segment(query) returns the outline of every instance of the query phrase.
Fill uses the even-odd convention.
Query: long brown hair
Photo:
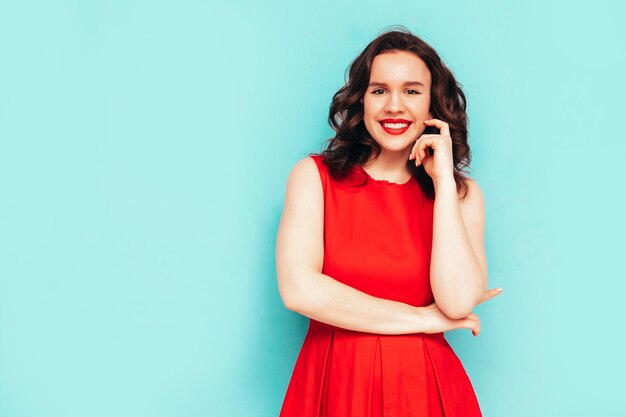
[[[363,122],[364,110],[362,100],[368,87],[372,62],[376,56],[386,51],[407,51],[416,54],[427,66],[431,74],[430,111],[433,117],[447,122],[450,129],[454,168],[454,177],[458,193],[463,188],[463,199],[467,192],[467,185],[463,180],[467,178],[465,170],[470,166],[471,154],[467,139],[468,133],[465,95],[453,75],[433,48],[402,25],[396,25],[375,38],[351,63],[345,85],[334,94],[330,107],[328,121],[336,135],[324,142],[328,144],[321,154],[333,178],[340,180],[350,172],[355,164],[361,164],[369,160],[373,151],[377,157],[380,153],[381,147],[370,135]],[[407,167],[428,197],[434,200],[435,194],[433,181],[423,168],[423,164],[415,168],[415,160],[407,160]],[[437,133],[438,129],[428,125],[423,133]]]

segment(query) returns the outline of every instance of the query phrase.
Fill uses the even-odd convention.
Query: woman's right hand
[[[480,317],[474,313],[471,313],[463,319],[452,319],[445,315],[434,302],[433,303],[423,308],[426,313],[427,321],[427,328],[422,332],[427,333],[436,333],[465,328],[471,329],[474,336],[478,336],[480,332]],[[492,289],[485,292],[478,304],[480,304],[500,294],[501,294],[501,289]]]

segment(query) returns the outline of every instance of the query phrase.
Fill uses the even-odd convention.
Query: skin
[[[497,290],[482,291],[486,278],[483,241],[484,214],[480,190],[477,185],[471,187],[464,203],[459,202],[451,187],[451,144],[441,121],[427,121],[433,117],[429,112],[430,73],[421,59],[407,52],[383,53],[374,59],[370,81],[385,83],[385,87],[368,88],[364,96],[364,122],[369,132],[382,148],[380,155],[363,166],[373,178],[403,183],[411,179],[405,163],[414,152],[418,157],[415,163],[423,163],[427,173],[435,178],[436,194],[431,281],[436,302],[424,307],[418,307],[395,301],[374,297],[342,283],[322,273],[324,245],[324,198],[319,173],[314,161],[309,156],[297,162],[288,176],[283,210],[276,239],[276,262],[279,293],[286,307],[310,318],[346,329],[383,334],[434,333],[463,328],[471,329],[476,337],[480,331],[480,319],[470,308],[500,294]],[[414,122],[403,135],[388,135],[377,122],[386,117],[403,118]],[[440,135],[422,135],[428,122],[441,127]],[[435,148],[435,155],[431,157],[424,154],[426,145]],[[405,81],[421,81],[425,86],[405,86]],[[457,259],[450,263],[452,252]]]

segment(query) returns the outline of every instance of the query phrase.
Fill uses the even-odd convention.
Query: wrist
[[[436,189],[448,188],[449,189],[454,188],[455,192],[456,190],[456,183],[453,175],[443,175],[445,176],[438,177],[434,177],[433,179],[433,183]]]
[[[412,311],[412,316],[414,320],[413,327],[415,327],[415,332],[420,333],[429,333],[432,329],[432,319],[431,310],[429,306],[417,307],[411,305]]]

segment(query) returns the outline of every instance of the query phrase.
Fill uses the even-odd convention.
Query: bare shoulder
[[[297,161],[292,168],[287,179],[287,192],[300,194],[304,193],[309,195],[322,194],[322,186],[319,171],[316,163],[311,157],[307,156]]]
[[[323,187],[316,162],[310,157],[305,157],[295,163],[288,176],[285,197],[285,203],[281,220],[279,234],[284,235],[282,241],[293,247],[300,247],[300,254],[307,253],[307,256],[315,258],[314,264],[318,265],[319,250],[323,242],[324,199],[323,194]],[[307,263],[312,259],[308,258]]]
[[[459,192],[459,197],[461,205],[473,205],[480,204],[484,201],[484,197],[483,192],[481,188],[476,180],[471,178],[466,178],[464,182],[467,186],[467,190],[464,198],[461,199],[463,192]]]
[[[303,176],[307,177],[312,177],[317,174],[318,169],[315,161],[310,156],[306,156],[297,161],[294,165],[290,173],[290,176],[296,176],[298,177]]]

